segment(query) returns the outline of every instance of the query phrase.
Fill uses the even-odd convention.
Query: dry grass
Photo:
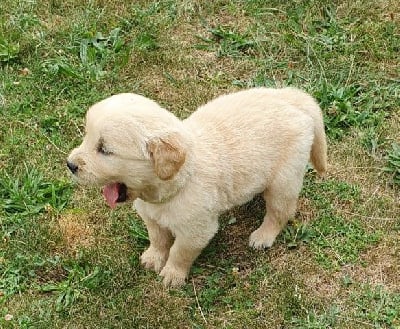
[[[93,228],[87,220],[82,214],[64,214],[59,217],[58,222],[58,230],[60,231],[64,246],[70,252],[76,253],[80,248],[89,248],[95,243],[95,238]]]
[[[361,263],[364,265],[356,265],[343,269],[344,274],[349,276],[357,282],[374,286],[381,286],[390,291],[395,292],[399,292],[400,290],[397,279],[400,269],[400,265],[398,261],[399,253],[397,246],[398,238],[398,233],[394,233],[384,237],[380,244],[369,250],[361,256]]]

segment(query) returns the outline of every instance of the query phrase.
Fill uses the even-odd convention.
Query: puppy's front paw
[[[186,271],[181,270],[174,267],[168,265],[164,267],[160,273],[160,276],[163,277],[163,283],[165,287],[168,287],[177,288],[183,285],[185,281],[187,275]]]
[[[168,256],[168,252],[162,252],[158,250],[151,246],[150,246],[140,257],[142,265],[146,268],[148,269],[152,269],[157,273],[159,273],[164,266],[167,260]]]
[[[272,246],[275,240],[277,235],[275,232],[271,232],[260,227],[251,234],[250,237],[249,246],[252,247],[256,249],[261,249],[268,248]]]

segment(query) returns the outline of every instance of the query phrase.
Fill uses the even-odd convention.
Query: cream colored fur
[[[149,99],[135,94],[118,94],[93,105],[87,113],[86,134],[81,145],[72,152],[67,161],[79,166],[75,176],[79,182],[91,185],[103,185],[118,182],[127,184],[129,197],[134,201],[134,206],[146,225],[149,233],[150,245],[141,257],[142,264],[161,274],[165,285],[179,286],[183,283],[193,262],[218,230],[218,216],[226,210],[249,201],[258,193],[263,193],[266,203],[266,214],[262,225],[250,235],[250,246],[259,249],[271,246],[290,217],[294,215],[297,201],[302,185],[305,168],[309,158],[320,175],[326,171],[326,142],[321,111],[312,97],[299,90],[291,88],[277,89],[256,88],[222,96],[201,107],[187,119],[182,121]],[[105,151],[105,155],[99,152],[99,142]]]

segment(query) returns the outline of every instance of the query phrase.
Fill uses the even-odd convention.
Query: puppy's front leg
[[[160,276],[163,277],[163,284],[166,286],[177,287],[181,286],[184,282],[189,272],[191,266],[194,261],[201,252],[204,247],[208,244],[208,240],[204,243],[203,247],[200,247],[197,240],[195,247],[193,244],[193,240],[189,239],[186,237],[177,236],[174,243],[171,248],[169,254],[168,260],[165,266],[160,273]]]
[[[165,286],[178,287],[183,284],[190,270],[192,264],[197,257],[206,246],[218,230],[218,217],[207,218],[207,215],[197,214],[195,223],[191,220],[181,221],[181,226],[179,232],[175,232],[176,237],[175,241],[170,250],[167,262],[160,274],[163,278],[163,282]],[[198,218],[203,218],[203,220],[199,220]],[[182,225],[184,223],[187,225]]]
[[[147,228],[150,242],[150,246],[141,256],[141,262],[146,268],[153,269],[158,274],[164,266],[167,260],[169,253],[170,248],[173,242],[173,238],[171,232],[167,229],[160,226],[156,221],[149,219],[143,218]]]

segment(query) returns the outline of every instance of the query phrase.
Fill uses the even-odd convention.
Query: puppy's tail
[[[298,89],[289,87],[281,89],[282,96],[313,119],[314,123],[314,138],[311,150],[310,159],[316,171],[322,176],[326,173],[327,167],[327,145],[322,112],[319,106],[312,96]]]
[[[324,127],[323,119],[321,111],[316,103],[318,110],[317,115],[313,116],[315,124],[314,129],[314,138],[311,150],[310,159],[314,167],[318,174],[322,176],[326,173],[327,167],[327,148],[326,137]]]

